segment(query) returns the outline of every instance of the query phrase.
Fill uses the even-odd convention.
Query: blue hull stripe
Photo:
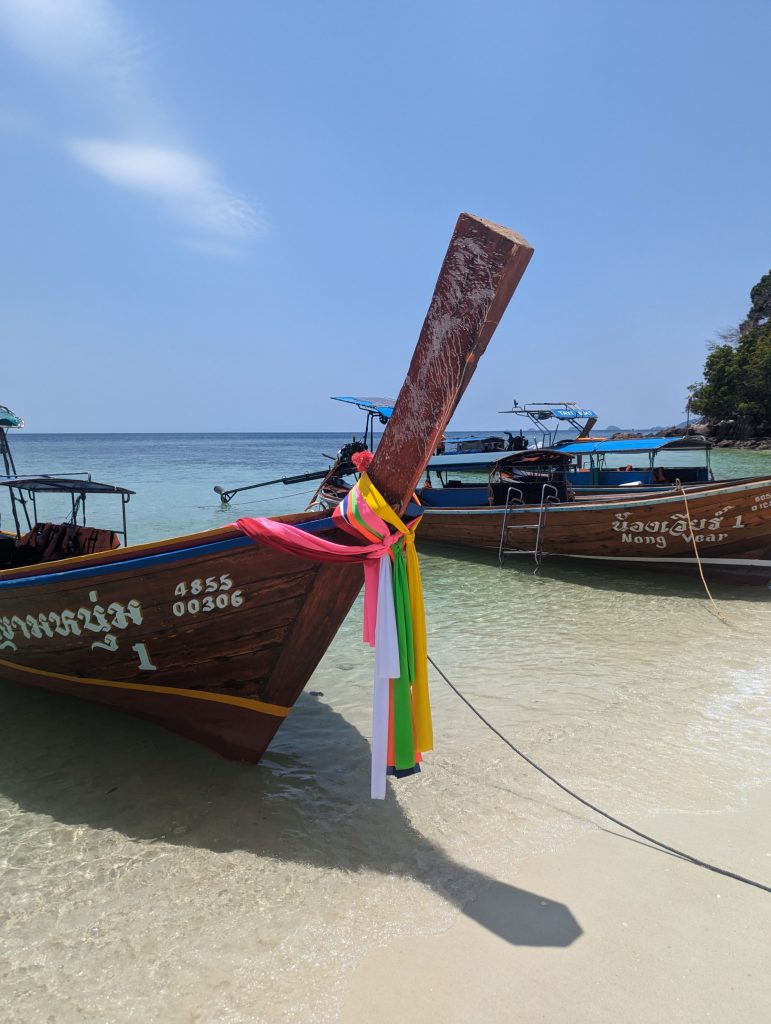
[[[154,555],[141,556],[133,559],[125,559],[104,565],[48,573],[34,576],[18,578],[0,582],[0,590],[62,583],[87,578],[94,578],[119,572],[152,569],[162,565],[201,557],[205,557],[240,548],[254,546],[255,542],[243,535],[226,540],[198,545],[193,545]],[[305,532],[317,533],[334,527],[333,520],[329,517],[297,525]]]
[[[97,577],[127,571],[138,572],[165,564],[207,556],[253,544],[249,538],[243,537],[214,543],[188,547],[158,554],[113,562],[109,564],[49,573],[37,576],[24,577],[0,582],[0,589],[8,589],[22,586],[27,587],[59,583]]]

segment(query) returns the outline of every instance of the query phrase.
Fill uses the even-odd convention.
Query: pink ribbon
[[[243,518],[235,521],[234,526],[253,540],[273,548],[315,561],[333,563],[356,562],[363,563],[365,589],[363,623],[363,640],[371,646],[375,646],[379,568],[379,560],[389,552],[393,543],[399,539],[400,535],[387,532],[383,540],[369,544],[346,545],[337,543],[299,529],[293,525],[264,518]],[[378,532],[387,531],[387,525],[371,512],[379,525]],[[361,540],[362,534],[357,532],[356,536]],[[368,525],[372,525],[368,518]]]

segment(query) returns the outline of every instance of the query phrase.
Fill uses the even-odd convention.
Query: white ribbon
[[[389,711],[390,703],[390,680],[400,676],[400,661],[393,592],[391,561],[390,556],[386,554],[379,561],[377,612],[375,630],[375,659],[372,728],[371,793],[372,799],[384,799],[386,792]]]

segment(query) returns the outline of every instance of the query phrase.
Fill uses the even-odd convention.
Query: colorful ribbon
[[[303,557],[322,562],[362,562],[365,576],[363,640],[375,648],[372,741],[371,796],[384,799],[388,769],[399,775],[418,771],[422,752],[433,749],[433,734],[428,686],[425,611],[418,559],[415,547],[415,533],[420,517],[405,525],[364,472],[333,512],[333,521],[342,530],[365,542],[354,547],[338,544],[291,525],[269,519],[240,519],[233,525],[256,541]]]

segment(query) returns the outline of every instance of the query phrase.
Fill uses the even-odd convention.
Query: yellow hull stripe
[[[118,689],[126,689],[223,703],[264,714],[282,717],[288,716],[290,708],[247,698],[187,689],[79,677],[35,669],[2,659],[0,659],[0,668],[5,667],[16,671],[77,684]]]

